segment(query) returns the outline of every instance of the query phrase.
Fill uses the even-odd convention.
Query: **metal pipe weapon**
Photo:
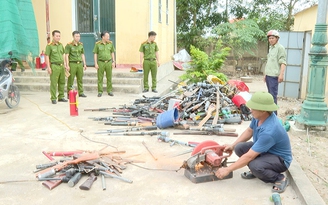
[[[143,127],[133,127],[125,129],[119,129],[109,130],[96,132],[95,134],[102,134],[113,133],[117,133],[128,132],[133,131],[148,130],[156,130],[158,129],[157,126],[147,126]]]

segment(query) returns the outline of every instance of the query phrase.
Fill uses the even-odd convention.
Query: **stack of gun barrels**
[[[106,191],[106,183],[105,178],[114,178],[128,183],[132,183],[132,180],[122,177],[122,172],[126,167],[126,163],[138,162],[137,161],[124,158],[122,158],[119,154],[125,153],[125,151],[120,151],[100,154],[95,152],[67,151],[63,152],[42,152],[46,157],[52,160],[50,163],[40,164],[36,165],[36,169],[34,172],[37,179],[46,187],[51,190],[61,184],[66,184],[70,187],[73,187],[83,180],[78,187],[82,190],[90,190],[93,184],[99,176],[101,179],[102,189]],[[57,160],[52,157],[55,156],[64,156],[64,158]]]
[[[85,109],[85,111],[103,111],[112,112],[112,115],[108,115],[103,117],[89,117],[96,121],[103,121],[105,125],[118,126],[147,126],[156,125],[156,117],[169,109],[170,101],[175,101],[174,108],[178,109],[179,115],[179,119],[175,124],[180,124],[198,125],[207,114],[211,105],[216,105],[219,117],[216,123],[213,123],[213,119],[216,112],[215,110],[208,120],[205,122],[204,126],[218,124],[240,124],[242,120],[242,114],[240,109],[233,103],[231,99],[238,91],[236,87],[228,84],[224,85],[215,85],[204,82],[199,82],[186,86],[182,86],[161,97],[156,96],[152,97],[148,97],[144,96],[140,99],[135,99],[133,105],[123,105],[118,108],[107,108]]]

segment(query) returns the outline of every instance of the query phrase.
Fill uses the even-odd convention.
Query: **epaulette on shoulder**
[[[141,43],[141,45],[145,44],[149,41],[145,41]]]
[[[112,43],[112,41],[108,40],[107,43]]]
[[[81,45],[83,45],[83,43],[81,42],[78,43]]]
[[[66,44],[70,45],[72,44],[72,41],[71,41]]]
[[[53,45],[53,43],[51,42],[46,45]]]
[[[102,41],[97,41],[96,44],[100,44],[101,42]]]

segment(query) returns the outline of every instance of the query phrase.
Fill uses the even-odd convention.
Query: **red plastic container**
[[[246,100],[241,96],[237,94],[238,95],[235,95],[232,99],[232,101],[239,109],[242,104],[246,104]]]
[[[249,88],[248,87],[243,81],[235,80],[230,80],[229,79],[228,84],[236,86],[239,91],[245,91],[249,92]]]

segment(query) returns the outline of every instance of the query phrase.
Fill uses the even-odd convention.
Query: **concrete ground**
[[[78,98],[79,116],[71,117],[69,113],[69,104],[60,102],[55,105],[51,105],[49,93],[43,92],[21,93],[21,101],[19,107],[12,110],[6,107],[5,103],[0,103],[0,158],[0,193],[1,197],[0,204],[112,204],[210,204],[235,205],[274,204],[270,200],[272,184],[266,184],[257,179],[245,180],[241,178],[239,174],[249,170],[245,167],[233,172],[233,178],[219,181],[195,184],[188,180],[184,175],[184,170],[176,171],[181,166],[183,161],[189,158],[190,154],[175,156],[191,149],[180,145],[171,146],[167,143],[159,142],[155,136],[112,136],[95,134],[96,131],[120,128],[105,125],[89,119],[87,117],[105,117],[112,114],[108,112],[88,112],[83,109],[90,108],[119,107],[124,104],[130,105],[136,98],[142,98],[143,93],[135,94],[114,93],[114,97],[104,95],[98,99],[96,91],[92,93],[85,93],[88,98]],[[104,149],[108,151],[123,150],[127,152],[121,156],[131,159],[144,161],[144,163],[128,164],[122,175],[124,177],[134,181],[130,184],[113,178],[106,178],[107,190],[102,191],[100,178],[94,183],[90,191],[83,191],[78,188],[86,179],[85,175],[73,189],[66,184],[62,184],[51,191],[41,185],[41,182],[37,181],[33,172],[35,165],[50,162],[41,152],[48,151],[97,150],[104,148],[106,144],[111,145]],[[213,140],[221,144],[232,143],[236,138],[217,136],[194,136],[172,135],[177,131],[169,128],[170,138],[183,141],[194,141],[201,142],[205,140]],[[293,181],[285,192],[281,194],[282,204],[295,205],[308,204]],[[157,95],[168,91],[172,85],[168,80],[177,79],[179,72],[174,71],[172,75],[159,82]],[[235,128],[239,134],[248,126],[250,122],[244,122],[239,125],[225,125],[225,128]],[[154,160],[142,143],[143,140],[158,160]],[[238,158],[233,154],[228,161],[234,161]],[[262,89],[262,86],[250,85],[251,91],[253,86],[257,89]],[[156,96],[150,92],[145,96]],[[23,180],[25,182],[14,182]]]

